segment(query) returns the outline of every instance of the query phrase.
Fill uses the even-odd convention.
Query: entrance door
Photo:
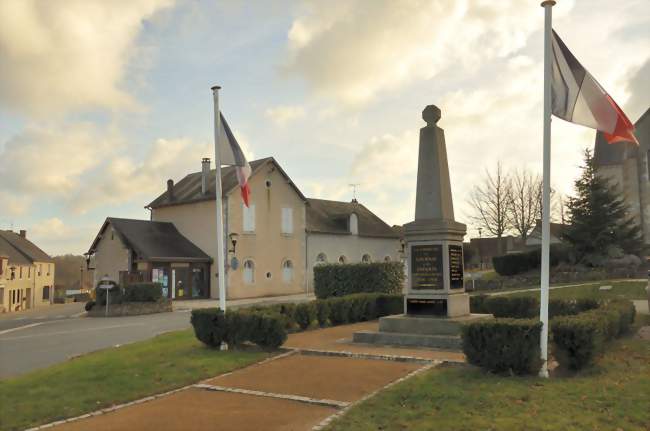
[[[174,287],[176,299],[187,299],[191,298],[191,290],[189,280],[189,272],[188,268],[173,268],[174,277],[173,278],[175,283]]]
[[[32,307],[32,301],[31,288],[27,288],[26,291],[26,309],[31,309]]]

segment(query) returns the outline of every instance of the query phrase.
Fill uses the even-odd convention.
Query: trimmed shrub
[[[482,314],[490,314],[486,306],[486,301],[490,296],[482,294],[478,295],[470,296],[470,309],[471,313]]]
[[[84,305],[85,311],[90,311],[95,305],[96,304],[95,301],[91,301],[93,300],[86,302],[85,307]]]
[[[488,313],[492,314],[496,317],[513,318],[517,318],[524,319],[537,317],[539,314],[539,302],[537,298],[531,297],[519,297],[493,296],[484,300],[484,305]]]
[[[161,283],[145,282],[135,283],[127,285],[124,289],[124,302],[155,302],[162,298],[162,287]]]
[[[539,267],[541,263],[541,248],[522,253],[516,253],[493,257],[492,261],[495,270],[499,275],[508,276],[519,274]],[[552,244],[550,248],[550,257],[549,262],[550,266],[556,266],[562,262],[569,262],[571,259],[571,248],[563,244]]]
[[[226,337],[227,328],[224,314],[219,308],[206,308],[204,309],[194,309],[191,313],[191,323],[193,327],[196,338],[205,344],[212,347],[219,347]]]
[[[541,366],[540,353],[540,333],[542,325],[539,321],[531,319],[486,319],[481,321],[473,322],[463,326],[462,331],[462,340],[463,350],[469,363],[476,365],[493,372],[510,372],[516,374],[531,374],[537,372]]]
[[[328,299],[329,311],[329,319],[332,325],[337,325],[344,324],[349,322],[351,305],[351,299],[344,297],[337,297]]]
[[[324,327],[327,324],[330,311],[329,304],[328,300],[316,300],[314,302],[315,306],[316,318],[320,327]]]
[[[205,344],[212,347],[219,347],[223,341],[233,346],[240,346],[246,342],[250,341],[265,349],[276,349],[286,341],[287,335],[284,325],[283,317],[277,313],[271,313],[244,311],[230,311],[225,314],[218,308],[192,310],[191,321],[196,337]]]
[[[599,353],[604,350],[605,343],[627,332],[634,321],[635,311],[633,302],[625,300],[614,300],[603,304],[598,308],[589,310],[573,316],[561,316],[553,319],[550,326],[554,345],[561,364],[572,370],[579,370],[592,364]]]
[[[294,313],[295,320],[302,330],[304,330],[308,328],[313,320],[316,318],[316,307],[313,301],[308,303],[301,303],[296,305]]]
[[[400,314],[404,314],[404,296],[400,294],[381,294],[377,296],[376,305],[376,317],[381,317],[391,315]]]
[[[335,264],[321,265],[314,267],[314,290],[317,298],[323,299],[335,296],[343,296],[358,293],[368,293],[372,292],[394,294],[401,293],[404,280],[404,268],[401,262],[379,262],[375,263],[343,264]]]

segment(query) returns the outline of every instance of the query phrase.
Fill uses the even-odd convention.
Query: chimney
[[[170,202],[174,200],[173,190],[174,182],[172,179],[168,179],[167,182],[167,191],[168,201]]]
[[[26,238],[26,230],[21,230],[20,229],[19,234],[22,238]]]
[[[203,158],[202,161],[202,194],[206,195],[208,188],[208,182],[210,170],[210,158]]]

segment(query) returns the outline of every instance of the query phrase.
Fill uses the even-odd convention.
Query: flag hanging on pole
[[[250,166],[245,157],[242,150],[224,117],[220,112],[220,118],[222,127],[219,128],[219,136],[218,143],[220,162],[225,165],[231,165],[235,166],[236,173],[241,192],[242,198],[246,206],[249,207],[250,188],[248,182],[251,172]]]
[[[584,68],[570,51],[553,29],[552,38],[552,69],[551,86],[552,114],[567,121],[596,129],[603,132],[608,143],[627,141],[639,144],[634,134],[635,126],[611,97],[599,84],[589,72]]]

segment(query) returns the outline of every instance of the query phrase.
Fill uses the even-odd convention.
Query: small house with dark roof
[[[50,305],[53,297],[55,265],[52,258],[35,244],[27,239],[27,233],[24,229],[18,233],[8,230],[0,230],[0,312],[14,312]]]
[[[212,258],[179,232],[173,223],[108,217],[105,221],[90,247],[89,254],[94,256],[93,261],[95,268],[95,285],[103,276],[123,283],[127,277],[137,276],[141,281],[154,281],[162,284],[163,296],[171,298],[209,298],[209,271]]]
[[[306,210],[308,288],[311,292],[313,285],[313,269],[316,265],[328,263],[352,263],[386,261],[400,261],[400,234],[363,205],[355,200],[347,202],[308,198]]]
[[[594,148],[594,160],[598,174],[610,180],[610,184],[616,187],[623,196],[631,214],[642,229],[644,242],[650,245],[650,108],[635,123],[636,130],[635,134],[640,146],[630,142],[619,142],[612,144],[607,143],[601,131],[597,133]]]

